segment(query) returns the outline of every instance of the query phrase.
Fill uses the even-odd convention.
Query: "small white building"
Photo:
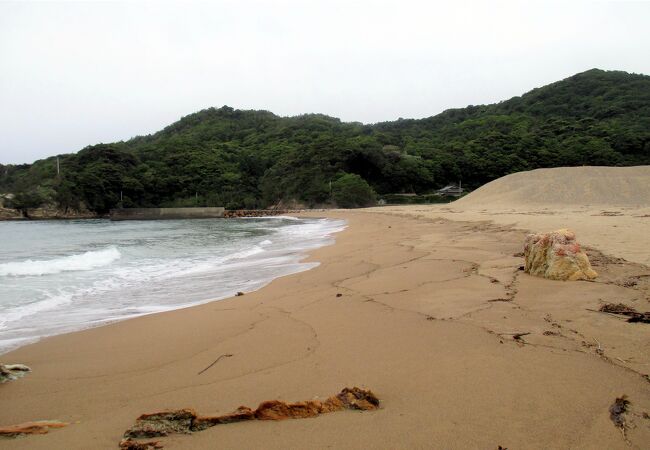
[[[463,194],[463,189],[460,185],[450,184],[436,191],[437,194],[442,196],[459,197]]]

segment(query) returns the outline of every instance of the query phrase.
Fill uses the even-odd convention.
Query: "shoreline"
[[[60,215],[56,212],[52,214],[41,213],[35,217],[28,217],[17,215],[21,213],[10,210],[14,212],[14,217],[10,217],[0,216],[0,222],[7,221],[23,221],[27,222],[42,221],[59,221],[82,220],[113,220],[110,213],[102,215],[93,213],[78,213],[70,215],[63,213]],[[305,213],[324,212],[328,209],[319,208],[314,209],[273,209],[243,210],[225,210],[222,219],[245,218],[251,217],[260,218]],[[143,221],[160,220],[191,220],[212,219],[218,217],[177,217],[173,218],[156,218],[118,219],[121,220],[139,220]]]
[[[85,317],[88,321],[69,325],[64,328],[49,330],[49,334],[44,334],[37,336],[22,336],[0,341],[0,361],[8,353],[58,335],[73,333],[110,325],[119,322],[149,315],[189,308],[257,291],[277,279],[312,269],[316,263],[306,261],[314,249],[335,244],[335,234],[347,227],[345,221],[327,221],[327,231],[320,230],[317,234],[320,238],[318,243],[310,243],[304,239],[293,240],[295,247],[280,256],[285,259],[279,267],[275,261],[275,269],[270,273],[261,274],[250,273],[243,284],[232,286],[228,290],[224,290],[223,286],[215,287],[217,294],[206,291],[203,297],[167,305],[154,306],[155,302],[150,304],[140,305],[130,305],[134,307],[141,306],[147,307],[147,311],[133,312],[128,315],[120,315],[112,314],[101,316]],[[256,255],[247,255],[247,260],[248,265],[258,266],[263,263],[256,260]],[[250,216],[238,218],[243,219],[277,219],[281,216]],[[282,216],[295,222],[306,224],[293,217]],[[21,321],[20,327],[27,328],[33,325]],[[313,219],[326,219],[322,217],[313,217]],[[202,220],[214,220],[212,219],[202,218]],[[264,257],[265,251],[260,256]]]
[[[635,412],[650,411],[648,385],[641,375],[647,366],[650,344],[643,324],[628,324],[586,310],[613,298],[642,307],[648,304],[646,283],[627,289],[616,282],[650,273],[645,265],[617,262],[597,252],[590,254],[601,277],[598,283],[548,281],[517,273],[521,258],[511,256],[520,250],[524,233],[504,226],[441,219],[392,216],[381,211],[329,211],[319,216],[347,219],[349,227],[334,236],[336,244],[315,249],[302,262],[320,261],[319,267],[276,279],[253,293],[48,338],[3,355],[3,362],[29,364],[34,371],[23,379],[0,386],[5,406],[0,411],[0,426],[41,419],[62,420],[73,424],[50,434],[0,441],[0,448],[112,448],[138,415],[160,409],[190,407],[205,413],[226,413],[243,404],[253,406],[269,398],[294,401],[326,396],[352,385],[373,389],[382,401],[381,410],[362,414],[343,412],[312,419],[266,423],[244,423],[219,426],[188,436],[171,436],[162,440],[166,448],[212,448],[217,441],[224,448],[240,448],[243,436],[250,448],[303,448],[426,448],[431,446],[495,448],[499,445],[515,448],[586,447],[629,448],[609,418],[608,406],[621,394],[628,394]],[[650,437],[647,425],[637,418],[636,428],[629,430],[628,439],[639,449]],[[212,360],[225,353],[234,355],[198,375]],[[511,338],[514,332],[530,332],[521,343]]]

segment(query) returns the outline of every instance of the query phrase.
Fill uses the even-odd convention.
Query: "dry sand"
[[[635,167],[565,167],[535,170],[515,173],[490,182],[469,195],[457,201],[455,205],[463,208],[501,205],[508,208],[538,205],[543,207],[590,206],[598,207],[611,205],[635,207],[650,207],[650,166],[637,166]]]
[[[486,221],[501,218],[475,212],[449,212],[433,207],[331,212],[327,216],[347,218],[350,227],[337,235],[337,244],[315,251],[309,259],[322,263],[314,270],[278,279],[257,292],[192,308],[143,317],[95,329],[53,337],[2,356],[3,362],[29,364],[35,372],[22,379],[0,386],[0,426],[45,418],[72,422],[69,427],[43,435],[0,441],[0,449],[61,449],[116,448],[123,432],[139,414],[166,408],[192,407],[205,414],[220,414],[271,399],[294,401],[330,396],[345,386],[370,387],[382,400],[381,410],[371,412],[337,412],[310,419],[220,425],[198,433],[164,438],[165,449],[252,448],[482,448],[647,448],[650,444],[650,421],[642,415],[650,412],[650,382],[642,376],[650,371],[650,324],[632,324],[595,310],[604,302],[623,302],[642,311],[650,310],[650,268],[589,251],[594,267],[601,275],[595,282],[560,282],[531,277],[518,270],[524,231]],[[631,400],[626,437],[610,420],[608,408],[623,393]],[[592,244],[599,249],[598,223],[605,234],[611,223],[637,214],[631,208],[622,216],[590,216],[583,222],[593,234]],[[528,215],[522,228],[546,230],[564,215]],[[647,237],[639,237],[649,219],[629,220],[630,238],[637,237],[638,254],[648,253]],[[607,255],[628,257],[633,246],[603,238],[608,244]],[[222,354],[231,354],[203,373],[198,374]],[[512,338],[515,333],[528,333],[518,341]]]
[[[580,242],[609,254],[634,262],[650,265],[650,166],[631,167],[584,167],[541,169],[509,175],[489,183],[465,197],[451,204],[427,206],[391,206],[375,210],[389,213],[426,218],[444,218],[456,221],[488,222],[524,230],[543,232],[567,227],[575,231]]]

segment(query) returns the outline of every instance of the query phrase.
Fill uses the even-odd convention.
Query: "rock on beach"
[[[575,233],[567,229],[561,229],[547,233],[530,234],[526,237],[524,248],[525,263],[524,268],[526,273],[554,280],[591,280],[597,277],[597,273],[592,268],[588,258],[576,241]]]

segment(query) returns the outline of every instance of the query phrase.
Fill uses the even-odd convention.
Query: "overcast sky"
[[[227,105],[242,109],[266,109],[282,116],[318,112],[350,121],[371,122],[432,116],[448,108],[496,102],[594,67],[650,74],[650,2],[546,1],[421,2],[409,1],[238,1],[160,3],[156,2],[0,3],[0,163],[22,163],[57,154],[74,152],[90,144],[122,140],[156,131],[185,115],[207,107]]]

